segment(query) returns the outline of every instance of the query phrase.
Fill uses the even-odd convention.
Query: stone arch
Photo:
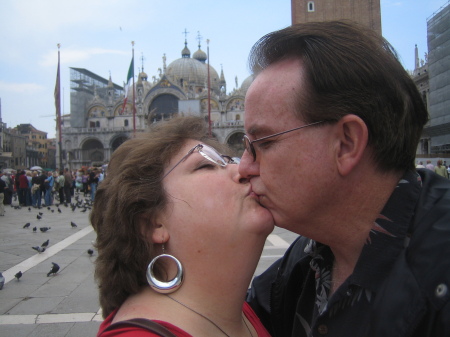
[[[116,136],[111,140],[110,149],[111,147],[111,153],[112,153],[124,142],[129,139],[126,135],[122,134],[120,134]]]
[[[245,104],[244,106],[245,100],[246,99],[242,96],[232,96],[226,103],[226,111],[244,111],[245,109]]]
[[[241,157],[244,151],[244,147],[242,139],[243,139],[244,133],[241,131],[236,131],[232,133],[227,137],[226,143],[233,151],[234,156]]]
[[[151,116],[152,109],[151,106],[156,98],[162,95],[171,95],[177,98],[177,100],[183,100],[187,98],[185,94],[175,86],[171,86],[173,87],[169,87],[161,88],[163,87],[156,88],[152,88],[146,95],[144,99],[142,111],[148,114],[148,119],[149,123],[152,123]]]
[[[152,122],[168,119],[178,114],[178,104],[179,98],[174,95],[170,94],[163,94],[155,97],[152,101],[148,109],[149,121]]]
[[[201,112],[203,113],[207,113],[208,111],[208,98],[202,98],[201,101]],[[212,99],[210,99],[210,103],[211,111],[219,111],[219,104],[216,100]]]
[[[106,107],[104,105],[100,104],[95,104],[88,108],[88,116],[89,118],[93,117],[94,118],[103,117],[106,115],[107,111]]]
[[[83,162],[90,162],[91,164],[96,163],[103,163],[105,156],[104,151],[104,147],[101,141],[95,138],[92,138],[85,140],[81,146],[81,152],[82,158],[81,158]]]
[[[72,150],[72,141],[69,139],[65,140],[64,143],[63,150],[69,151]]]

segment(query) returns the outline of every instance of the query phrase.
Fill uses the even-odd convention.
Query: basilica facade
[[[66,167],[77,169],[83,166],[99,166],[107,163],[115,149],[126,140],[131,138],[137,133],[145,131],[150,124],[162,122],[175,116],[186,116],[190,115],[201,116],[207,123],[210,115],[212,136],[231,147],[238,157],[243,151],[242,139],[244,134],[244,96],[252,80],[251,76],[244,80],[240,87],[236,86],[231,92],[227,93],[226,83],[222,68],[220,74],[207,63],[207,55],[199,45],[197,50],[192,56],[186,42],[180,58],[167,65],[165,54],[162,59],[163,65],[158,74],[149,80],[142,68],[134,84],[135,112],[133,114],[133,87],[128,91],[126,103],[123,88],[112,82],[111,77],[107,80],[85,69],[71,67],[71,115],[63,115],[61,123],[62,164]]]

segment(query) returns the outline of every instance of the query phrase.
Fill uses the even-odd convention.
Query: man
[[[434,172],[434,166],[431,161],[432,160],[427,160],[426,168]]]
[[[428,120],[427,111],[413,82],[398,61],[392,47],[374,32],[358,25],[345,22],[323,22],[297,25],[266,35],[253,48],[249,59],[255,78],[247,93],[245,105],[245,150],[240,163],[240,174],[251,181],[252,189],[259,197],[261,204],[271,211],[277,225],[301,235],[291,246],[282,258],[253,281],[247,299],[273,336],[450,336],[450,182],[427,170],[415,171],[415,154],[423,126]]]

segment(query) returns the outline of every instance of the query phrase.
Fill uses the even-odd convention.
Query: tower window
[[[127,119],[125,120],[124,121],[124,125],[126,128],[129,124],[129,123]]]
[[[309,1],[307,5],[308,9],[308,12],[314,12],[315,10],[314,5],[314,1]]]

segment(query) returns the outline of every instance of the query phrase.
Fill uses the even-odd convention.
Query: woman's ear
[[[336,125],[337,129],[337,141],[336,162],[339,173],[343,176],[348,175],[358,164],[363,157],[368,143],[368,128],[364,121],[360,117],[350,114],[341,118]]]
[[[156,221],[152,220],[147,216],[141,216],[139,219],[139,223],[140,227],[141,235],[149,242],[162,244],[168,241],[170,236],[169,233],[164,225]]]

